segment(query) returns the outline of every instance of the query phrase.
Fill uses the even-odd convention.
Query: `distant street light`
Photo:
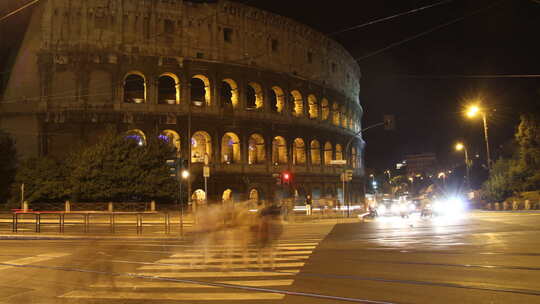
[[[446,179],[446,174],[445,172],[441,172],[438,174],[438,178],[441,179],[442,177],[443,181],[443,185],[445,185]]]
[[[488,135],[488,127],[485,109],[483,109],[477,105],[471,105],[467,108],[466,115],[467,117],[472,118],[476,117],[479,113],[482,117],[484,129],[484,136],[486,144],[487,164],[488,170],[492,171],[491,170],[491,160],[489,144]]]
[[[456,144],[455,148],[458,152],[459,151],[463,150],[464,152],[465,161],[466,167],[466,172],[467,184],[470,188],[470,165],[467,148],[466,147],[464,144],[459,142],[459,143]]]
[[[187,179],[189,176],[190,175],[188,170],[183,170],[181,173],[181,175],[183,179]]]

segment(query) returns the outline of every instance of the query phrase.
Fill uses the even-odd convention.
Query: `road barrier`
[[[144,223],[144,217],[150,215],[161,215],[162,219],[162,223],[164,230],[167,234],[171,232],[171,217],[170,213],[150,212],[98,212],[94,211],[76,212],[52,211],[35,211],[13,210],[12,215],[12,232],[18,232],[20,221],[26,216],[32,216],[34,220],[35,230],[36,233],[41,232],[41,221],[43,215],[57,215],[58,219],[57,223],[59,232],[62,233],[65,231],[65,222],[66,216],[71,217],[82,217],[83,230],[86,233],[90,232],[91,221],[91,217],[108,217],[109,228],[111,233],[116,232],[116,217],[122,215],[130,215],[135,217],[135,223],[137,234],[142,234]],[[180,229],[183,229],[183,221],[180,221]]]

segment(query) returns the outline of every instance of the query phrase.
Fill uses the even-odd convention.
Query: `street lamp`
[[[467,148],[466,147],[463,143],[459,142],[458,142],[455,147],[456,150],[459,151],[463,150],[464,152],[465,161],[466,167],[466,172],[467,184],[470,188],[470,165]]]
[[[445,172],[441,172],[438,174],[438,178],[441,179],[442,177],[443,181],[443,185],[446,185],[446,174]]]
[[[467,108],[466,115],[467,117],[472,118],[476,117],[477,115],[481,115],[482,117],[484,129],[484,136],[486,144],[487,163],[488,169],[489,170],[491,170],[491,160],[489,144],[488,135],[488,127],[485,109],[483,109],[477,105],[472,105]]]

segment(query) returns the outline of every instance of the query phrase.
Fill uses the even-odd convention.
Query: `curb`
[[[163,237],[141,236],[81,236],[77,236],[48,235],[0,235],[0,241],[3,240],[137,240],[160,241],[176,241],[181,240],[191,233],[187,233],[182,237]]]

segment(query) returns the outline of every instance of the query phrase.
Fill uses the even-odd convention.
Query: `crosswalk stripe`
[[[175,264],[190,263],[186,258],[193,257],[202,259],[203,255],[193,255],[191,256],[184,256],[185,259],[162,259],[157,261],[156,263],[162,263],[167,264],[165,263]],[[232,259],[228,258],[219,258],[211,257],[207,258],[207,263],[218,262],[225,262],[231,260],[241,262],[245,259],[240,256],[238,257],[233,257]],[[310,257],[306,255],[300,255],[302,256],[279,257],[274,258],[274,261],[286,261],[305,260]],[[249,257],[244,261],[251,262],[258,262],[258,258]]]
[[[114,282],[112,286],[116,288],[130,288],[134,289],[149,288],[187,288],[185,289],[194,288],[198,289],[201,288],[210,288],[214,289],[223,287],[207,285],[193,284],[178,282],[169,282],[147,281],[136,281],[132,280],[128,282]],[[216,283],[222,284],[237,285],[253,287],[261,287],[284,286],[289,286],[293,284],[294,280],[281,280],[254,280],[248,281],[244,280],[240,281],[219,281]],[[92,288],[110,288],[111,284],[94,284],[89,286]]]
[[[276,257],[283,256],[290,256],[303,255],[310,254],[314,251],[308,250],[310,251],[275,251],[275,253]],[[179,258],[202,257],[202,253],[198,252],[199,253],[192,253],[188,254],[184,253],[180,253],[174,254],[169,257],[174,258]]]
[[[138,269],[141,270],[179,270],[202,269],[206,269],[213,266],[216,267],[221,267],[221,265],[193,265],[195,266],[187,265],[151,265],[147,266],[143,266]],[[234,264],[227,267],[233,269],[259,268],[273,267],[270,265],[250,265],[248,266],[240,264]],[[276,263],[273,268],[283,268],[300,267],[304,266],[304,262],[298,262],[296,263]]]
[[[72,291],[59,297],[66,298],[81,298],[104,299],[120,299],[124,300],[128,299],[141,301],[142,300],[167,300],[190,301],[233,300],[280,300],[284,298],[285,294],[270,293],[252,292],[216,293],[186,293],[142,292],[115,292],[93,291]]]
[[[10,261],[0,262],[6,264],[10,264],[19,266],[26,265],[34,263],[46,261],[51,259],[58,258],[70,255],[69,253],[48,253],[44,254],[41,254],[34,256],[23,258],[12,260]],[[0,265],[0,270],[10,269],[11,268],[15,266],[5,265]]]
[[[221,271],[211,272],[148,272],[138,273],[139,275],[151,277],[174,278],[206,278],[229,277],[254,277],[277,276],[289,276],[297,274],[300,270],[288,270],[286,271],[274,272],[252,271],[234,271],[226,272],[228,271],[219,272]]]

